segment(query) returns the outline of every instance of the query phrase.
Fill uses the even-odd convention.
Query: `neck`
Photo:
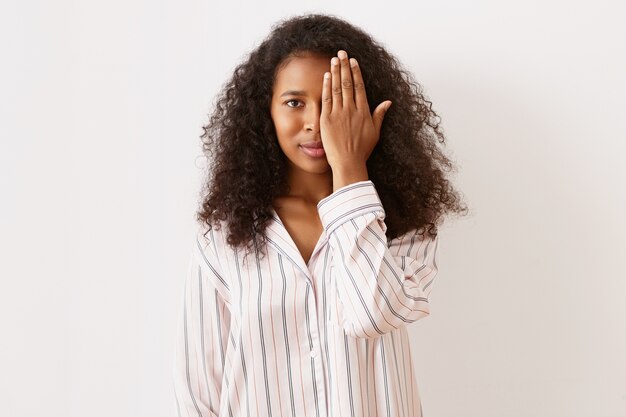
[[[288,177],[289,192],[285,197],[295,198],[299,199],[308,204],[317,205],[318,202],[329,195],[333,192],[333,178],[331,169],[323,173],[315,173],[307,172],[293,167],[289,170]]]

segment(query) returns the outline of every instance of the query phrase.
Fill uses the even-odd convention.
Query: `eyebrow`
[[[306,96],[306,92],[299,90],[288,90],[284,92],[279,96],[282,97],[291,95],[298,96]]]

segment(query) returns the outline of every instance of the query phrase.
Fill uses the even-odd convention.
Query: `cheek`
[[[283,113],[277,113],[274,118],[274,124],[277,132],[281,132],[285,134],[296,133],[299,129],[299,125],[297,116]]]

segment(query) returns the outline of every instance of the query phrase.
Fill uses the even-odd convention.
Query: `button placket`
[[[314,363],[314,365],[317,383],[317,389],[319,398],[323,398],[324,403],[327,403],[327,395],[325,387],[326,387],[325,374],[320,356],[321,352],[321,348],[319,334],[319,326],[317,312],[317,306],[315,298],[315,292],[311,291],[309,295],[312,299],[310,304],[309,314],[314,317],[313,324],[310,328],[311,345],[309,347],[309,354]]]

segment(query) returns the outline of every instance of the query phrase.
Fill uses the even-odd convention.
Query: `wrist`
[[[343,167],[337,170],[333,170],[333,192],[347,185],[361,181],[369,180],[367,169],[365,165],[358,165],[360,166],[347,167]]]

